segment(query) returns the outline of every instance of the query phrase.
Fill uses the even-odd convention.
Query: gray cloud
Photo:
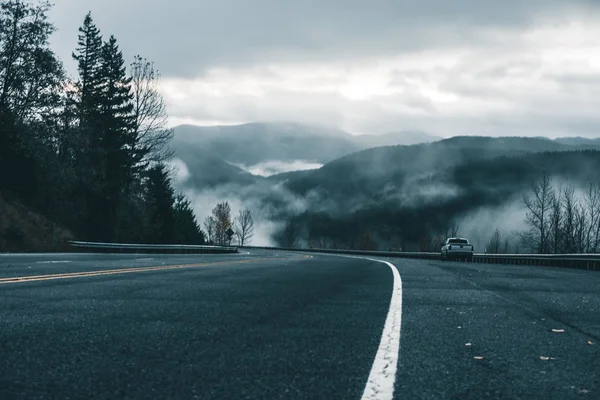
[[[502,206],[493,208],[484,208],[478,209],[469,214],[457,219],[459,227],[459,235],[468,238],[475,248],[475,252],[484,252],[493,232],[497,229],[500,231],[502,240],[509,238],[509,252],[514,252],[515,248],[520,242],[519,234],[528,228],[525,222],[525,217],[526,211],[520,198],[510,199]],[[522,253],[526,250],[521,248]]]
[[[77,29],[89,9],[103,33],[116,35],[126,55],[141,54],[157,62],[166,76],[197,76],[210,66],[247,66],[272,61],[290,61],[358,59],[368,56],[385,55],[428,48],[470,45],[502,40],[497,31],[520,30],[544,18],[561,18],[568,13],[583,13],[597,3],[592,0],[462,0],[458,1],[436,0],[421,1],[405,0],[377,0],[369,2],[360,0],[316,0],[294,1],[266,0],[125,0],[58,0],[51,16],[59,29],[53,40],[55,47],[63,58],[68,59],[76,43]]]
[[[258,121],[293,121],[337,126],[356,133],[377,133],[402,130],[422,130],[442,136],[471,134],[498,135],[598,136],[600,99],[597,95],[600,79],[600,3],[596,0],[426,0],[422,1],[404,0],[313,0],[301,1],[259,0],[102,0],[58,0],[51,16],[58,29],[51,42],[72,74],[74,66],[69,57],[77,42],[77,29],[89,9],[104,34],[115,33],[127,58],[138,53],[154,61],[164,76],[163,89],[173,123],[236,123]]]

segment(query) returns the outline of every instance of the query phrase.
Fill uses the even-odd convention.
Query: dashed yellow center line
[[[226,265],[252,263],[282,260],[286,259],[291,260],[297,259],[297,257],[292,258],[269,258],[231,261],[213,262],[190,264],[164,265],[159,266],[141,267],[91,271],[38,275],[23,276],[7,278],[0,278],[0,285],[5,284],[62,279],[67,279],[108,275],[113,275],[144,272],[155,271],[162,271],[180,269],[185,269],[209,266]]]

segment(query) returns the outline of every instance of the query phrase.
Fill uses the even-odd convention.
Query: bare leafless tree
[[[561,202],[560,195],[561,191],[559,189],[559,194],[553,193],[551,204],[550,214],[549,235],[549,245],[551,252],[556,253],[561,253],[562,243],[563,215],[561,206]]]
[[[522,233],[522,238],[525,246],[531,250],[540,253],[544,253],[548,252],[548,237],[551,211],[554,194],[551,177],[543,171],[541,179],[531,185],[531,193],[523,196],[524,203],[527,210],[525,220],[526,223],[530,229]]]
[[[595,253],[599,250],[600,240],[600,185],[594,185],[590,182],[584,201],[587,216],[585,236],[585,251],[588,253]]]
[[[600,246],[600,185],[590,185],[586,193],[580,193],[572,186],[552,191],[548,232],[548,249],[554,253],[580,253],[584,252],[593,253],[598,251]]]
[[[240,246],[243,246],[251,241],[254,235],[254,223],[252,215],[250,210],[248,208],[239,210],[238,216],[235,220],[235,228],[236,234],[238,238]]]
[[[365,230],[362,235],[360,241],[358,245],[358,249],[361,250],[375,250],[377,246],[377,245],[373,237],[373,235],[369,230]]]
[[[229,203],[227,201],[218,203],[212,211],[212,217],[215,223],[214,228],[213,234],[214,242],[218,245],[225,245],[230,242],[230,238],[227,232],[232,228],[231,213],[231,209]]]
[[[298,216],[290,216],[285,222],[283,228],[278,235],[278,241],[281,246],[289,248],[295,248],[299,245],[302,232],[302,227]]]
[[[586,252],[586,245],[585,241],[586,237],[587,223],[588,223],[587,218],[586,211],[582,203],[580,202],[576,210],[576,229],[575,233],[576,245],[576,253],[582,253]]]
[[[214,243],[214,238],[215,222],[216,224],[215,219],[211,216],[207,216],[204,221],[203,224],[207,235],[207,239],[210,244]]]
[[[504,254],[508,254],[509,252],[510,245],[509,238],[507,237],[505,237],[503,246],[501,252]]]
[[[500,232],[497,228],[492,235],[486,247],[486,253],[494,254],[498,254],[500,251],[501,241],[501,237]]]
[[[165,103],[160,92],[160,75],[155,69],[153,63],[137,55],[130,67],[132,93],[134,98],[135,136],[135,143],[131,144],[136,151],[138,163],[142,165],[154,162],[161,162],[171,157],[173,152],[167,146],[173,135],[173,130],[168,128],[168,116]]]
[[[562,192],[562,199],[563,217],[564,221],[563,226],[563,241],[564,243],[563,252],[568,253],[577,253],[577,226],[579,221],[578,214],[579,205],[573,188],[571,187],[566,187]]]
[[[439,251],[444,244],[447,238],[454,237],[458,236],[460,226],[456,220],[451,220],[446,222],[435,230],[436,233],[431,235],[431,237],[428,241],[424,242],[424,251]]]
[[[457,221],[452,221],[447,225],[446,230],[446,237],[454,237],[458,236],[460,227]]]

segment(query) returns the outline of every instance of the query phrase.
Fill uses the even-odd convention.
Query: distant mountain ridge
[[[234,126],[200,127],[187,125],[176,127],[172,146],[176,154],[183,148],[189,149],[193,148],[204,151],[212,155],[234,164],[252,165],[268,161],[288,161],[303,160],[324,163],[344,155],[357,151],[360,147],[353,143],[349,135],[343,136],[336,130],[313,129],[302,125],[254,123]]]
[[[506,229],[518,229],[520,225],[509,225],[515,221],[515,207],[522,207],[522,195],[529,192],[531,183],[540,178],[543,171],[556,179],[556,186],[569,185],[584,191],[589,184],[600,184],[600,147],[564,145],[548,139],[522,138],[481,138],[459,137],[428,144],[409,146],[391,146],[369,149],[340,158],[314,171],[307,171],[272,177],[305,202],[306,211],[294,217],[294,224],[300,227],[307,243],[324,241],[333,246],[359,247],[364,234],[375,238],[381,251],[397,242],[423,249],[433,235],[445,235],[449,226],[455,221],[460,225],[465,221],[472,221],[462,226],[462,234],[471,235],[481,249],[496,227],[504,229],[503,234],[510,233]],[[474,224],[471,217],[482,218],[480,223]],[[523,210],[519,216],[521,224],[525,215]],[[283,215],[280,219],[289,220],[290,216]]]
[[[504,156],[520,156],[530,153],[584,149],[584,147],[565,145],[546,139],[519,137],[503,137],[499,138],[460,136],[431,143],[408,146],[389,146],[366,149],[337,159],[316,170],[296,174],[290,177],[287,184],[295,193],[305,194],[318,188],[321,192],[335,199],[350,199],[347,194],[364,192],[370,190],[379,190],[386,184],[396,184],[408,177],[424,175],[440,171],[450,167],[468,162]]]
[[[600,138],[594,138],[574,137],[560,137],[562,138],[558,138],[554,139],[555,142],[563,144],[572,145],[590,145],[599,146],[600,144]]]
[[[380,135],[352,135],[340,129],[289,123],[253,123],[244,125],[205,127],[183,125],[176,128],[172,147],[176,156],[187,165],[193,177],[189,183],[197,187],[215,187],[222,183],[251,184],[262,178],[251,174],[242,168],[274,160],[292,163],[299,160],[323,164],[322,169],[287,172],[271,176],[269,180],[273,182],[286,181],[296,193],[303,193],[322,183],[325,187],[333,179],[353,183],[346,189],[350,189],[359,182],[369,187],[373,185],[371,177],[378,174],[392,180],[395,175],[435,170],[468,161],[507,155],[521,155],[532,152],[596,149],[600,147],[600,139],[566,138],[552,140],[544,137],[511,137],[459,136],[444,139],[422,132],[396,132]],[[402,141],[414,144],[371,146],[373,144],[392,143]]]
[[[181,186],[200,189],[213,188],[227,183],[231,183],[239,185],[250,185],[255,183],[262,178],[253,175],[246,171],[202,149],[191,147],[182,147],[177,150],[176,158],[184,163],[189,174],[184,181],[180,182]]]
[[[362,144],[365,148],[398,145],[413,145],[417,144],[435,142],[443,139],[444,138],[419,131],[399,131],[395,132],[389,132],[384,134],[362,135],[353,136],[355,141]]]
[[[252,165],[268,161],[291,161],[302,160],[310,162],[326,163],[340,157],[368,148],[386,145],[413,144],[438,140],[442,138],[419,132],[399,132],[380,135],[353,135],[340,129],[292,123],[250,123],[241,125],[205,127],[186,125],[176,126],[172,147],[176,154],[182,149],[194,148],[238,165]]]
[[[249,141],[236,137],[241,130],[231,129],[220,138],[229,140],[232,147],[222,158],[214,145],[206,146],[196,139],[195,127],[189,133],[192,137],[187,139],[181,134],[175,155],[187,164],[190,174],[185,186],[200,193],[205,190],[226,199],[235,199],[237,204],[249,204],[265,220],[282,222],[293,218],[309,240],[316,238],[332,240],[342,246],[354,246],[366,230],[376,236],[380,244],[391,238],[407,239],[426,238],[431,232],[441,232],[446,224],[469,213],[518,203],[533,180],[544,170],[566,182],[583,187],[596,179],[600,164],[600,144],[593,140],[560,141],[542,137],[505,137],[459,136],[410,145],[390,145],[363,149],[337,132],[329,136],[324,131],[306,141],[273,128],[247,126]],[[273,156],[299,157],[290,160],[307,159],[313,151],[321,155],[342,154],[317,169],[281,173],[267,177],[255,176],[236,166],[232,160],[244,156],[250,147],[257,153],[255,160],[262,162]],[[335,144],[340,140],[349,146],[343,151],[334,154],[331,147],[325,150],[321,143]],[[286,143],[300,143],[298,153],[282,151]],[[490,219],[489,223],[502,224],[502,217]],[[292,126],[291,132],[300,135],[301,131]],[[320,141],[325,137],[331,141]]]

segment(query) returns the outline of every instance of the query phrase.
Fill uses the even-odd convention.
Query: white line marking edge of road
[[[399,273],[395,265],[387,261],[369,258],[359,258],[382,263],[389,266],[392,271],[394,279],[392,296],[381,339],[361,400],[389,400],[393,399],[395,380],[399,355],[400,345],[402,306],[402,281]]]
[[[395,265],[387,261],[365,257],[333,254],[319,254],[323,255],[358,259],[367,260],[386,264],[392,271],[394,280],[393,283],[393,289],[388,312],[385,322],[380,342],[361,400],[392,400],[393,396],[400,346],[401,323],[402,311],[402,282],[400,274]]]

